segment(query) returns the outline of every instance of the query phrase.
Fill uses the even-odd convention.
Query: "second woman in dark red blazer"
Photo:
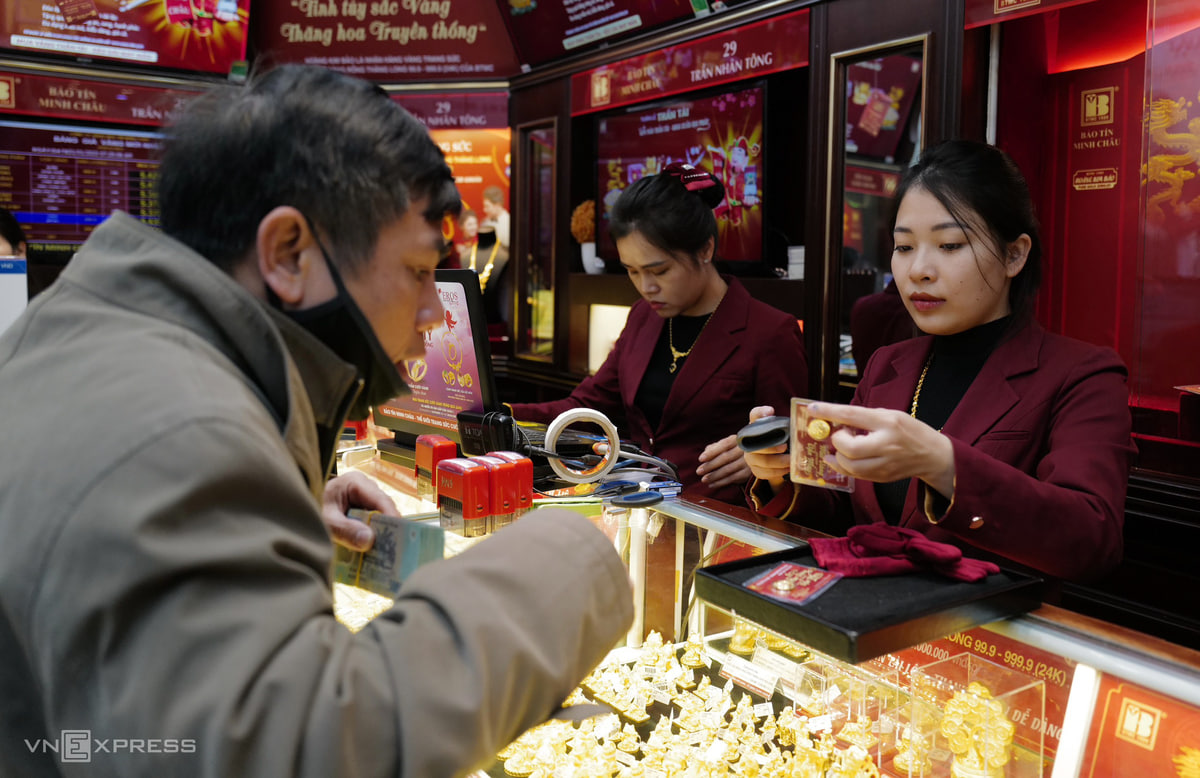
[[[567,409],[584,407],[602,411],[617,423],[623,435],[648,452],[673,462],[688,493],[738,503],[750,472],[734,438],[753,406],[787,404],[791,397],[807,394],[807,367],[801,334],[796,319],[753,298],[736,279],[720,275],[712,264],[718,233],[712,209],[724,198],[720,182],[705,171],[675,162],[659,175],[642,178],[624,191],[613,208],[610,225],[623,265],[642,298],[632,308],[623,331],[603,366],[563,400],[538,404],[512,404],[514,418],[548,422]]]
[[[1114,351],[1046,332],[1031,316],[1040,275],[1041,248],[1027,185],[1011,159],[995,147],[955,140],[930,148],[906,174],[897,193],[892,270],[903,299],[918,328],[931,336],[884,347],[870,359],[851,405],[812,404],[810,414],[847,426],[833,433],[837,470],[860,479],[852,495],[787,483],[788,456],[776,450],[746,455],[757,479],[750,491],[761,512],[840,534],[854,524],[888,522],[955,544],[976,555],[1000,557],[1063,579],[1088,578],[1113,568],[1121,558],[1124,501],[1132,452],[1125,367]],[[758,408],[751,419],[772,413],[773,408]]]

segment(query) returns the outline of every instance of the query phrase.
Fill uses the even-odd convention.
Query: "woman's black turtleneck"
[[[670,321],[664,321],[664,325],[635,398],[635,405],[642,410],[652,430],[658,429],[674,381],[686,362],[686,357],[676,360],[676,371],[672,374],[669,369],[672,359],[669,343],[669,331]],[[677,315],[674,319],[674,344],[677,350],[690,351],[712,314],[699,316]]]
[[[924,381],[921,387],[916,418],[934,428],[941,430],[979,373],[987,359],[1009,330],[1012,318],[1008,316],[959,333],[934,337]],[[897,524],[901,517],[912,478],[898,481],[875,484],[876,495],[885,519],[891,524]]]

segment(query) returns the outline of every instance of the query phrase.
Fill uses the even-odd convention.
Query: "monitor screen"
[[[686,162],[715,174],[725,184],[726,198],[715,210],[719,232],[718,259],[739,262],[760,262],[763,251],[762,199],[764,162],[764,88],[755,87],[692,100],[668,102],[598,119],[598,190],[597,249],[601,256],[616,261],[617,251],[608,229],[612,207],[626,186],[646,175],[655,174],[673,161]]]
[[[411,394],[391,400],[375,409],[375,423],[396,431],[398,439],[411,446],[418,434],[440,433],[459,443],[457,416],[460,411],[496,410],[496,397],[483,303],[477,276],[473,271],[438,269],[436,273],[436,285],[444,311],[442,325],[425,333],[425,356],[405,362]]]
[[[0,16],[0,46],[23,51],[120,62],[127,64],[226,74],[234,62],[245,59],[250,0],[16,0],[5,3]]]
[[[84,242],[92,230],[117,209],[155,226],[160,222],[155,188],[162,135],[154,132],[70,125],[0,120],[0,205],[14,214],[25,232],[30,253],[45,258],[60,255],[64,261]]]
[[[594,47],[600,43],[630,36],[694,14],[695,10],[690,0],[606,0],[602,2],[571,0],[564,2],[519,2],[513,0],[505,10],[505,21],[515,42],[522,62],[529,65],[536,65]]]

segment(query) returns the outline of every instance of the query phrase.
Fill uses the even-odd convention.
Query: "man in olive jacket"
[[[159,175],[163,233],[118,213],[98,228],[60,277],[0,339],[0,776],[453,776],[478,766],[519,733],[547,717],[628,627],[633,615],[628,578],[609,542],[583,518],[564,511],[537,511],[455,558],[423,567],[407,581],[394,607],[354,635],[333,619],[329,575],[333,546],[325,523],[344,522],[347,507],[387,507],[386,498],[360,481],[325,477],[343,418],[405,388],[394,364],[422,352],[422,334],[442,318],[432,276],[443,247],[439,223],[460,207],[450,171],[425,129],[373,85],[318,69],[289,66],[191,102],[169,130]]]

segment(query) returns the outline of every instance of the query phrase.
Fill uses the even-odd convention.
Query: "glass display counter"
[[[1049,778],[1119,776],[1200,776],[1200,653],[1047,605],[1029,613],[944,634],[854,664],[803,645],[769,619],[749,620],[741,613],[696,599],[694,581],[696,568],[802,547],[807,530],[729,506],[673,499],[651,508],[613,510],[595,502],[572,505],[606,533],[630,568],[636,599],[636,621],[625,641],[583,683],[568,703],[601,703],[611,714],[559,718],[527,733],[503,751],[487,775],[718,776],[921,776],[925,778]],[[336,600],[340,618],[354,629],[391,605],[389,600],[339,585]],[[463,546],[448,538],[447,555]]]

